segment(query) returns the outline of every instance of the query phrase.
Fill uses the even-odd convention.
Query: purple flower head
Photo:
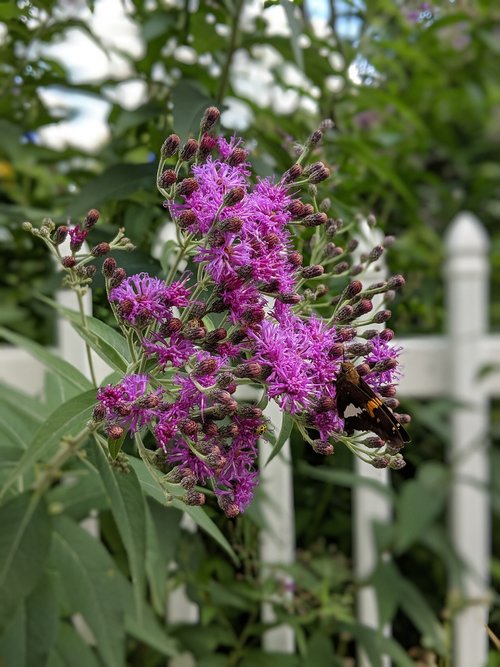
[[[148,357],[156,355],[158,364],[163,371],[169,364],[174,367],[179,368],[183,366],[195,352],[196,350],[192,342],[179,333],[174,333],[167,339],[163,338],[159,333],[152,333],[150,339],[143,340],[142,344]]]
[[[99,389],[97,395],[98,400],[105,409],[105,420],[110,424],[116,424],[133,432],[134,433],[155,418],[159,413],[159,407],[163,393],[161,387],[148,393],[147,389],[149,380],[148,375],[130,375],[124,377],[118,385],[107,385]]]
[[[88,234],[88,230],[82,229],[77,225],[70,228],[68,232],[70,239],[70,246],[73,251],[79,250],[86,239]]]
[[[187,306],[189,293],[185,285],[185,280],[177,282],[167,287],[165,282],[146,273],[139,273],[131,276],[121,282],[119,286],[111,290],[109,300],[117,303],[117,308],[122,318],[133,326],[143,326],[153,321],[161,321],[171,316],[171,306]]]
[[[369,364],[372,369],[375,365],[375,369],[363,378],[376,391],[384,385],[397,383],[401,374],[397,364],[397,360],[401,351],[401,347],[392,345],[380,335],[376,335],[370,341],[373,350],[365,357],[365,362]]]

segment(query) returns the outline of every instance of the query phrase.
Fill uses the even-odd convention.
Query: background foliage
[[[57,223],[96,207],[103,212],[102,238],[123,224],[139,250],[126,258],[128,271],[160,271],[149,250],[165,215],[154,189],[155,155],[165,136],[175,129],[185,139],[204,107],[213,102],[229,108],[223,118],[228,134],[245,122],[244,134],[254,144],[253,163],[262,175],[288,168],[293,140],[305,138],[325,116],[336,122],[322,156],[338,174],[332,197],[340,217],[373,210],[385,231],[399,236],[389,256],[391,268],[408,276],[408,286],[394,309],[397,334],[440,331],[444,325],[440,275],[443,231],[456,212],[470,208],[487,226],[492,236],[493,294],[498,288],[499,236],[494,226],[500,211],[500,89],[496,64],[500,47],[500,14],[490,1],[442,2],[427,6],[406,2],[330,2],[329,32],[318,37],[306,5],[274,2],[255,12],[248,0],[179,3],[134,1],[126,9],[140,48],[128,48],[89,20],[104,3],[74,3],[69,10],[52,2],[24,2],[0,4],[0,89],[0,249],[2,266],[0,324],[46,345],[52,338],[52,315],[34,293],[52,294],[58,282],[43,251],[19,227],[24,219],[39,221],[49,214]],[[59,503],[64,512],[54,518],[42,504],[33,510],[25,543],[48,548],[49,521],[54,523],[49,572],[20,579],[15,617],[5,616],[0,654],[5,662],[26,644],[25,664],[66,664],[64,656],[82,651],[82,664],[120,664],[119,639],[126,631],[128,664],[157,665],[174,650],[172,638],[195,653],[200,666],[267,664],[260,650],[260,602],[279,592],[272,577],[259,587],[258,534],[260,497],[247,516],[232,523],[212,516],[241,559],[237,567],[203,531],[192,535],[180,527],[181,512],[146,499],[148,543],[164,565],[177,561],[176,576],[149,582],[149,633],[136,617],[116,621],[117,609],[130,599],[130,554],[119,528],[121,519],[112,512],[94,472],[77,477],[77,488],[53,487],[48,506]],[[448,653],[446,628],[455,602],[446,598],[446,580],[458,567],[444,531],[447,475],[444,463],[448,402],[404,405],[415,416],[408,469],[394,476],[395,526],[379,537],[380,549],[394,553],[392,565],[381,563],[373,577],[400,646],[390,644],[397,665],[413,647],[424,647],[442,657]],[[299,654],[279,657],[283,665],[343,664],[359,641],[376,655],[379,640],[355,623],[353,603],[356,586],[351,569],[350,489],[360,481],[350,473],[351,459],[338,454],[328,467],[298,441],[293,442],[299,559],[291,572],[298,585],[293,603],[278,595],[277,615],[295,628]],[[60,587],[68,581],[87,580],[109,607],[86,612],[105,615],[111,634],[95,650],[84,645],[67,620],[79,607],[69,594],[61,610]],[[2,439],[2,461],[17,461],[16,441],[26,442],[50,410],[76,393],[50,378],[45,406],[26,401],[8,409],[21,437]],[[185,581],[190,596],[204,606],[196,636],[185,626],[170,628],[167,639],[161,628],[163,586],[171,587]],[[96,145],[93,135],[77,129],[62,146],[46,142],[53,128],[100,104],[106,99],[109,139]],[[112,62],[100,78],[79,79],[60,53],[70,54],[82,33]],[[3,507],[1,525],[27,515],[28,497],[20,494]],[[78,525],[92,507],[100,512],[101,542],[89,537]],[[71,108],[50,104],[50,93],[71,93]],[[127,101],[126,89],[135,81],[143,93],[135,107]],[[98,578],[107,567],[117,574],[113,585]],[[492,301],[493,325],[500,324],[500,302]],[[290,34],[274,31],[279,11]],[[96,314],[104,313],[98,289],[95,296]],[[494,560],[492,575],[498,585],[500,565]],[[43,618],[44,624],[34,636],[28,631]],[[78,561],[68,558],[71,547],[82,556]],[[492,626],[498,628],[498,612],[492,612]],[[65,52],[53,48],[61,41],[67,44]],[[88,408],[76,403],[74,415]]]

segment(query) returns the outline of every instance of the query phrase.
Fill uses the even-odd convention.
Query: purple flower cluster
[[[182,240],[180,252],[198,264],[198,283],[187,273],[171,283],[144,273],[127,277],[121,268],[105,271],[110,300],[122,328],[133,342],[135,369],[118,384],[99,389],[96,419],[103,421],[110,437],[120,437],[125,430],[135,432],[147,426],[164,456],[169,480],[185,488],[184,500],[193,504],[204,503],[203,486],[210,486],[227,516],[234,516],[249,506],[258,477],[256,469],[258,437],[267,427],[259,407],[241,403],[234,397],[240,383],[253,383],[262,387],[268,396],[294,418],[304,436],[318,452],[331,453],[335,442],[346,441],[343,418],[337,412],[336,385],[342,361],[353,361],[366,382],[393,408],[398,407],[394,394],[399,372],[397,361],[399,349],[391,344],[392,331],[366,328],[367,323],[385,323],[390,311],[373,309],[373,297],[391,292],[404,284],[401,277],[366,287],[352,278],[385,250],[380,244],[363,258],[356,260],[333,241],[343,222],[330,218],[312,203],[305,203],[295,194],[302,183],[314,188],[328,176],[328,170],[321,162],[303,170],[299,161],[278,181],[259,179],[252,184],[247,154],[239,138],[228,140],[208,134],[216,110],[210,109],[204,117],[200,142],[190,138],[182,148],[177,135],[171,135],[162,146],[162,166],[176,158],[175,168],[160,169],[159,186]],[[321,263],[302,268],[304,246],[297,247],[295,228],[315,227],[315,259]],[[325,279],[330,274],[344,283],[333,299],[326,285],[313,286],[318,278]],[[314,313],[318,303],[329,307],[329,321]],[[178,174],[185,163],[190,171],[182,181]],[[318,141],[322,132],[318,131],[311,137],[309,147]]]

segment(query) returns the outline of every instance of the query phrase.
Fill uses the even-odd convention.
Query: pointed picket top
[[[445,235],[445,242],[449,255],[486,255],[489,249],[490,243],[488,235],[484,227],[477,217],[472,213],[468,211],[462,211],[455,216],[448,229]]]

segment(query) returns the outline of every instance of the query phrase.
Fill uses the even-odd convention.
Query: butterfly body
[[[352,362],[343,362],[336,384],[337,404],[337,410],[340,416],[344,419],[345,431],[349,434],[356,430],[363,431],[371,431],[393,447],[401,448],[410,441],[408,434],[390,409],[364,380],[359,374]]]

